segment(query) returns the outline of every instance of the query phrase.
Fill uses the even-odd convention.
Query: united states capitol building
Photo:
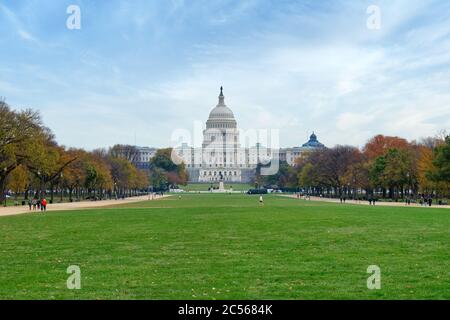
[[[208,183],[220,181],[238,183],[251,182],[255,176],[258,164],[267,164],[274,160],[286,162],[290,165],[294,165],[297,158],[302,157],[306,152],[325,147],[317,140],[317,136],[313,133],[308,141],[300,147],[286,148],[270,148],[257,142],[252,146],[241,146],[238,126],[232,110],[225,103],[225,96],[221,87],[218,99],[218,104],[212,109],[206,122],[206,127],[203,131],[203,142],[201,147],[195,148],[185,143],[174,149],[185,165],[189,175],[190,182],[199,182]],[[137,166],[144,169],[148,166],[148,162],[155,153],[157,149],[144,147],[139,149],[139,154]]]

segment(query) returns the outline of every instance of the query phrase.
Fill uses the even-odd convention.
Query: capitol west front
[[[221,87],[218,99],[218,104],[212,109],[206,122],[206,128],[203,132],[203,142],[201,148],[193,148],[186,144],[174,149],[185,164],[188,172],[190,182],[204,182],[204,183],[221,181],[238,183],[245,182],[251,182],[255,176],[258,163],[266,163],[272,159],[279,159],[287,162],[292,165],[295,161],[295,158],[301,156],[302,152],[324,146],[317,141],[317,137],[313,134],[308,142],[301,147],[285,149],[272,149],[262,146],[258,142],[255,146],[246,148],[240,146],[239,130],[233,112],[225,103],[225,98]],[[278,157],[273,157],[274,153],[278,153]]]

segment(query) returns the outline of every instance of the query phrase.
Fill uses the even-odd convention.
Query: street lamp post
[[[64,194],[63,195],[64,190],[63,185],[63,172],[61,172],[60,175],[60,186],[61,190],[59,191],[61,191],[60,200],[61,204],[63,202],[63,198]]]
[[[39,193],[38,195],[39,201],[43,199],[41,199],[42,197],[42,179],[40,170],[38,170],[37,174],[39,178],[39,187],[38,189]]]
[[[6,194],[6,186],[5,189],[3,190],[4,196],[3,194],[4,198],[4,207],[8,206],[7,205]],[[6,177],[7,169],[7,167],[4,168],[5,177]]]
[[[407,196],[410,197],[411,186],[409,185],[411,185],[410,180],[410,174],[409,172],[406,174],[407,178]]]

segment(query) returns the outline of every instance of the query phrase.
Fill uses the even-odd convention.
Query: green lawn
[[[186,191],[208,191],[208,188],[212,185],[209,183],[191,183],[185,186],[180,186],[180,188]],[[225,189],[229,189],[232,188],[234,192],[235,191],[247,191],[254,188],[254,186],[249,184],[241,183],[224,183],[224,185]],[[216,184],[211,184],[215,187],[219,187],[219,183],[214,183]]]
[[[0,298],[41,299],[349,299],[450,299],[450,211],[446,209],[359,206],[312,202],[276,196],[265,196],[265,206],[259,207],[258,196],[219,194],[184,194],[159,201],[135,203],[112,208],[43,214],[30,214],[0,218]],[[68,290],[66,286],[66,270],[69,265],[79,265],[82,273],[82,290]],[[378,265],[381,269],[381,290],[368,290],[366,285],[368,265]]]

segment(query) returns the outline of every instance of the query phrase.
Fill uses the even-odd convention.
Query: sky
[[[446,0],[359,0],[312,0],[308,1],[268,0],[142,0],[125,1],[111,0],[0,0],[0,95],[15,109],[33,108],[40,111],[44,122],[54,133],[58,142],[69,147],[104,148],[118,143],[157,147],[173,146],[172,135],[177,130],[194,130],[195,124],[205,122],[211,109],[216,105],[220,86],[224,87],[226,103],[234,112],[239,127],[244,130],[279,130],[280,145],[284,147],[300,146],[313,130],[324,145],[348,144],[362,147],[370,137],[379,134],[399,136],[412,140],[435,135],[450,128],[450,2]],[[77,5],[80,9],[81,29],[70,30],[66,25],[69,5]],[[374,4],[380,10],[379,28],[370,27],[374,12],[367,9]]]

